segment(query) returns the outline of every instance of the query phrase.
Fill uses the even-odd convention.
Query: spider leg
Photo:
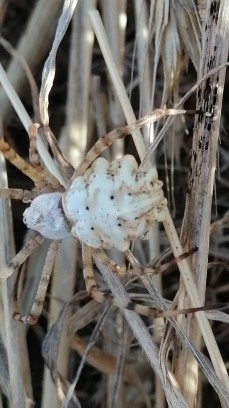
[[[75,176],[79,176],[84,174],[85,172],[96,158],[116,140],[121,139],[140,128],[149,123],[155,122],[164,117],[168,115],[173,115],[182,114],[186,112],[185,110],[163,109],[155,109],[152,113],[141,118],[131,125],[127,125],[114,130],[107,134],[101,137],[89,151],[86,155],[82,163],[78,167],[75,172]]]
[[[24,202],[29,202],[39,195],[40,194],[36,191],[35,190],[33,191],[18,189],[2,188],[0,188],[0,198],[4,198],[4,199],[8,198],[10,199],[21,200]]]
[[[50,184],[54,189],[58,189],[60,186],[59,182],[56,179],[45,167],[44,169],[42,162],[40,161],[40,157],[37,148],[37,140],[38,130],[41,126],[37,123],[32,123],[34,124],[30,125],[28,129],[30,145],[29,148],[29,156],[31,164],[33,167],[37,172],[41,172],[43,175],[43,180],[45,180],[45,184]]]
[[[17,154],[15,150],[1,137],[0,140],[0,150],[3,154],[6,159],[24,174],[32,180],[37,188],[41,188],[50,183],[54,188],[58,188],[61,186],[56,179],[45,170],[39,171],[24,160],[21,156]]]
[[[99,258],[101,263],[107,267],[108,267],[111,272],[121,277],[131,278],[146,275],[153,275],[161,272],[158,267],[152,268],[144,267],[139,264],[138,268],[133,268],[129,269],[124,266],[119,265],[108,257],[104,251],[100,249],[94,249],[93,251],[93,255]],[[130,252],[129,249],[126,253]]]
[[[104,251],[100,249],[93,249],[93,256],[98,257],[99,257],[101,263],[103,263],[103,265],[108,266],[111,271],[119,276],[123,277],[124,276],[128,276],[128,273],[131,277],[134,275],[131,275],[131,271],[128,271],[128,270],[124,265],[122,266],[119,265],[108,257]]]
[[[139,277],[146,275],[146,276],[159,274],[169,269],[173,266],[177,264],[177,262],[186,258],[190,256],[195,253],[198,249],[197,246],[189,251],[182,254],[180,256],[162,264],[152,262],[153,266],[147,266],[145,267],[138,263],[138,262],[130,250],[127,250],[126,253],[127,259],[129,260],[133,267],[133,269],[128,269],[126,273],[127,276],[130,277],[138,276]]]
[[[92,248],[88,246],[83,244],[82,247],[83,272],[83,275],[87,292],[91,297],[101,303],[105,303],[107,300],[107,295],[100,291],[97,285],[94,274],[93,263],[93,250]]]
[[[29,151],[30,159],[31,164],[36,168],[42,168],[42,166],[37,149],[37,144],[36,140],[37,140],[38,129],[42,130],[51,149],[54,157],[62,171],[65,175],[67,180],[70,180],[74,173],[75,169],[64,155],[61,150],[58,144],[55,136],[48,125],[41,125],[38,123],[33,123],[29,128],[30,147]]]
[[[49,126],[45,125],[47,126],[43,126],[43,129],[47,140],[54,156],[58,164],[62,171],[65,175],[68,181],[71,179],[75,171],[75,169],[69,161],[65,156],[61,150],[55,136],[51,130]]]
[[[29,159],[31,164],[33,168],[35,168],[38,172],[43,171],[43,167],[41,162],[40,159],[37,148],[37,142],[36,142],[39,125],[40,124],[34,123],[30,125],[28,129],[29,139]]]
[[[41,278],[35,298],[31,311],[28,315],[22,315],[16,311],[14,314],[14,319],[18,321],[32,325],[36,324],[37,321],[41,314],[47,290],[48,284],[49,284],[53,268],[56,258],[59,245],[59,241],[52,241],[48,250],[46,258],[42,272]]]
[[[139,264],[138,268],[133,268],[129,269],[124,266],[121,266],[116,263],[107,256],[105,252],[99,249],[94,249],[93,254],[98,257],[99,257],[100,261],[114,273],[121,277],[131,278],[135,277],[139,277],[145,275],[154,275],[162,272],[168,268],[168,264],[171,265],[168,263],[161,265],[163,266],[148,267],[144,267]],[[125,251],[128,252],[130,251]]]
[[[3,154],[6,159],[24,174],[28,177],[38,186],[43,183],[43,178],[41,174],[37,172],[34,168],[18,155],[12,147],[6,142],[5,142],[3,138],[0,138],[0,150]]]
[[[17,270],[18,267],[23,264],[26,259],[33,253],[36,248],[42,244],[45,239],[44,237],[43,237],[39,234],[38,234],[31,238],[29,242],[25,244],[25,245],[11,261],[4,267],[0,270],[0,282],[4,281]]]
[[[108,266],[111,271],[119,276],[129,278],[145,276],[154,275],[162,273],[170,268],[174,265],[179,261],[191,255],[197,251],[197,247],[181,255],[177,258],[175,258],[170,261],[166,262],[161,265],[157,265],[150,267],[145,267],[139,264],[137,268],[135,268],[133,263],[133,268],[129,269],[124,266],[120,266],[108,257],[105,252],[99,249],[94,249],[92,253],[96,255],[94,256],[99,256],[100,260],[104,265]],[[126,252],[127,258],[132,260],[133,254],[128,249]],[[135,260],[134,264],[138,261],[134,258]]]
[[[198,249],[197,246],[189,251],[186,252],[182,254],[178,257],[174,258],[171,260],[162,264],[156,264],[152,267],[142,267],[142,273],[139,274],[146,275],[153,275],[157,274],[162,273],[177,264],[177,262],[178,262],[194,254]]]
[[[185,314],[195,313],[201,311],[213,310],[219,308],[217,307],[222,307],[222,304],[218,305],[218,304],[208,306],[202,306],[194,308],[180,309],[175,309],[161,310],[156,308],[152,308],[148,306],[132,302],[133,306],[132,310],[133,310],[137,313],[143,316],[155,319],[156,318],[163,317],[167,318],[172,316],[175,317],[181,314]],[[128,304],[128,309],[130,309],[129,305]]]
[[[100,291],[96,282],[94,274],[93,261],[93,253],[94,249],[84,244],[82,246],[83,274],[83,275],[87,291],[90,296],[95,300],[101,303],[112,305],[116,307],[118,307],[117,303],[114,300],[113,296],[108,293],[103,293],[105,292]]]
[[[89,294],[96,300],[100,302],[105,303],[111,304],[117,307],[119,306],[114,300],[112,296],[99,291],[94,277],[93,268],[92,258],[98,259],[99,263],[103,263],[108,270],[112,273],[117,272],[115,269],[116,264],[111,260],[106,255],[102,249],[93,249],[87,246],[83,257],[84,263],[84,277],[87,289]],[[199,311],[216,309],[217,305],[205,306],[201,306],[196,308],[192,308],[176,310],[162,310],[133,302],[134,301],[130,301],[124,308],[134,311],[139,314],[150,318],[154,318],[176,316],[182,314],[194,313]],[[123,269],[122,274],[123,276]]]

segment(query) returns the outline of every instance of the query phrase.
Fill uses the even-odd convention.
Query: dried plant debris
[[[228,0],[205,1],[183,0],[124,1],[116,2],[87,0],[43,1],[30,2],[1,1],[0,12],[2,58],[0,68],[1,93],[0,184],[0,279],[1,283],[0,384],[3,396],[1,405],[17,408],[33,406],[54,408],[85,407],[133,408],[148,407],[227,407],[229,398],[227,329],[228,319],[227,310],[218,310],[228,302],[228,169],[227,78],[228,30],[225,18],[229,12]],[[12,227],[9,198],[12,204],[14,231]],[[21,243],[26,226],[31,229]]]

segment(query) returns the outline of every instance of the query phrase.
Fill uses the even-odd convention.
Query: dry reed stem
[[[120,102],[128,124],[133,124],[136,120],[134,112],[131,106],[123,83],[121,79],[111,52],[110,49],[106,33],[101,19],[98,11],[90,11],[89,13],[93,27],[99,43],[105,62],[114,86],[118,97]],[[140,158],[143,159],[145,152],[145,146],[143,141],[142,136],[140,131],[135,131],[132,135]]]
[[[225,68],[203,83],[199,89],[197,99],[197,108],[210,113],[210,117],[197,117],[195,121],[192,152],[191,169],[189,176],[188,192],[182,234],[182,240],[186,252],[196,245],[199,250],[192,258],[190,263],[201,301],[204,301],[205,295],[208,260],[210,227],[213,187],[215,180],[216,158],[217,154],[220,122],[222,100],[225,76]],[[227,59],[228,53],[228,40],[229,32],[228,25],[229,5],[228,1],[215,1],[209,0],[207,9],[206,22],[202,25],[203,32],[202,51],[198,77],[201,78],[213,68],[224,63]],[[189,354],[177,342],[175,356],[179,355],[179,358],[174,360],[175,373],[189,406],[194,406],[197,392],[198,376],[198,367]],[[198,348],[200,346],[200,335],[199,328],[194,317],[189,316],[188,319],[181,318],[182,328]],[[222,359],[216,356],[218,368],[213,362],[217,373],[227,387],[229,387],[227,373]],[[181,282],[179,308],[186,307],[190,304],[185,290]],[[187,367],[187,375],[184,375],[183,367]],[[192,378],[193,387],[190,387],[190,374]]]
[[[123,386],[124,364],[127,353],[127,344],[126,337],[128,334],[128,328],[125,321],[119,311],[114,311],[113,318],[116,322],[116,326],[108,325],[103,347],[113,355],[116,359],[115,371],[107,377],[106,386],[106,403],[108,408],[117,408],[122,405],[123,395]],[[117,2],[108,1],[102,3],[102,12],[104,24],[111,52],[115,62],[118,71],[121,78],[123,78],[124,72],[124,64],[125,40],[127,19],[126,21],[126,0]],[[125,118],[118,98],[113,86],[111,79],[109,78],[107,93],[107,116],[109,128],[116,128],[125,122]],[[115,141],[111,147],[110,160],[118,159],[124,155],[125,141],[121,139]],[[111,250],[108,255],[122,265],[125,261],[124,254],[117,254],[117,251]]]
[[[108,1],[102,3],[102,10],[103,20],[111,52],[120,76],[123,78],[124,72],[125,37],[126,33],[127,18],[126,11],[126,0],[122,0],[118,2]],[[108,92],[107,100],[108,98],[108,118],[109,128],[116,128],[125,123],[125,118],[116,93],[113,87],[112,82],[109,77]],[[124,153],[124,140],[117,140],[111,147],[112,160],[122,157]]]
[[[148,10],[146,2],[143,0],[135,0],[136,39],[136,55],[138,68],[140,95],[139,109],[140,115],[144,116],[149,113],[154,105],[154,101],[152,101],[152,87],[153,87],[151,71],[151,62],[152,54],[149,45],[149,39],[151,26],[148,20]],[[148,252],[148,259],[155,259],[159,254],[160,239],[159,236],[159,225],[155,224],[153,228],[152,235],[150,239],[147,243],[148,248],[144,250]],[[164,408],[165,402],[164,393],[160,382],[156,376],[155,381],[155,405]],[[152,143],[155,137],[154,124],[149,125],[144,127],[142,131],[145,145],[148,146]],[[156,320],[154,324],[154,329],[153,331],[155,340],[160,343],[162,332],[161,328],[165,319],[161,318]],[[162,278],[161,273],[153,277],[154,283],[160,292],[162,291]],[[154,153],[150,159],[152,166],[156,166],[156,158]]]
[[[195,314],[195,315],[202,335],[217,375],[224,385],[228,391],[228,378],[224,363],[219,350],[214,336],[210,325],[205,312],[199,312]],[[200,297],[195,283],[193,278],[189,263],[187,259],[184,259],[177,262],[181,275],[182,281],[188,294],[189,300],[192,307],[196,307],[199,305],[203,304]],[[164,225],[169,241],[175,257],[179,257],[183,251],[179,239],[169,212],[168,211]],[[183,378],[184,376],[184,370],[183,372]],[[189,374],[189,380],[190,378],[190,372]]]
[[[227,379],[225,375],[224,366],[219,350],[207,318],[204,312],[199,312],[197,315],[198,322],[200,326],[201,332],[204,339],[216,371],[219,377],[227,387]],[[114,82],[114,86],[117,90],[122,89],[122,93],[117,91],[119,97],[124,95],[124,89],[119,88],[120,80],[118,74],[115,70],[115,65],[111,55],[110,55],[108,42],[106,40],[106,35],[100,18],[98,12],[91,12],[90,14],[95,32],[97,36],[110,74]],[[192,278],[191,270],[186,260],[178,261],[178,265],[192,304],[192,307],[197,307],[202,305],[196,286]],[[169,212],[167,212],[166,220],[164,222],[164,226],[170,242],[174,254],[177,258],[183,252],[178,237]],[[125,109],[124,112],[130,112],[131,108],[127,97],[125,97],[119,101]],[[141,142],[140,158],[145,148]]]
[[[3,307],[1,310],[1,325],[2,329],[1,333],[5,346],[6,350],[9,374],[9,384],[10,392],[8,396],[12,408],[16,408],[19,406],[23,408],[26,408],[26,398],[32,398],[31,383],[31,379],[29,373],[25,373],[25,368],[28,367],[28,358],[25,346],[25,330],[18,331],[16,322],[13,319],[13,315],[11,297],[11,293],[13,285],[13,280],[9,280],[1,285],[1,295]],[[12,257],[14,252],[14,245],[12,223],[12,216],[8,200],[0,200],[0,234],[1,238],[0,253],[0,265],[1,269]],[[4,160],[2,154],[0,154],[0,183],[1,187],[7,187],[6,176],[6,172]]]
[[[126,28],[127,28],[126,0],[115,2],[109,0],[102,3],[102,9],[101,9],[104,25],[106,31],[111,53],[120,76],[123,80],[125,64],[124,66]],[[94,90],[93,107],[98,111],[97,118],[97,127],[100,128],[100,132],[98,132],[98,138],[106,134],[108,129],[114,129],[125,123],[125,117],[117,95],[114,89],[112,81],[108,75],[108,80],[106,96],[103,89],[102,81],[97,81],[97,89],[101,95],[100,108],[98,105],[97,97]],[[125,141],[121,139],[115,141],[112,145],[109,151],[104,152],[104,157],[108,160],[113,160],[118,159],[123,156],[125,149]],[[110,256],[117,262],[123,264],[124,262],[124,255],[114,250],[110,250]],[[118,338],[116,342],[118,349],[122,342]],[[98,123],[99,119],[105,131],[101,133],[101,127]],[[115,350],[111,347],[113,353],[115,356]],[[102,94],[106,100],[102,101]],[[109,377],[108,383],[113,381]],[[108,392],[108,399],[111,394],[112,393]],[[95,77],[93,81],[96,87]],[[98,116],[100,112],[100,119]],[[115,334],[113,333],[111,337]]]
[[[26,345],[25,328],[19,328],[12,317],[12,294],[13,280],[11,280],[2,284],[0,289],[1,299],[0,315],[1,327],[1,354],[1,377],[4,376],[6,378],[1,378],[1,390],[5,395],[10,403],[11,408],[15,408],[19,406],[23,408],[31,404],[33,399],[32,395],[31,376],[29,370],[28,354]],[[0,199],[0,269],[12,258],[15,253],[13,227],[11,210],[9,200]],[[0,187],[6,189],[8,185],[5,160],[0,152]],[[0,30],[2,30],[2,25],[8,4],[8,1],[0,0]],[[2,135],[2,115],[0,118],[0,131]],[[0,401],[0,406],[3,407],[2,395]],[[1,107],[1,115],[2,113],[2,105]]]
[[[4,38],[0,38],[0,43],[4,48],[12,57],[16,59],[16,60],[22,68],[23,72],[23,74],[25,74],[29,84],[31,92],[32,102],[34,113],[34,118],[35,122],[39,122],[38,100],[39,96],[38,88],[30,68],[28,64],[21,54],[18,53],[15,48],[13,48],[9,42],[5,39]]]

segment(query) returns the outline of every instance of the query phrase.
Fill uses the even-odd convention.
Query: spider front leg
[[[33,181],[35,185],[39,187],[39,186],[43,185],[44,178],[42,174],[38,172],[20,156],[16,153],[14,149],[2,138],[0,138],[0,150],[6,159],[19,170]]]
[[[38,172],[43,170],[42,167],[37,149],[37,137],[39,126],[40,128],[39,124],[35,123],[34,123],[30,125],[28,129],[29,139],[29,159],[31,164],[33,168],[35,168]]]
[[[55,137],[55,136],[48,125],[42,125],[38,123],[34,123],[29,126],[29,132],[30,144],[29,153],[30,161],[33,167],[38,169],[42,169],[42,166],[37,149],[37,141],[38,129],[43,132],[50,147],[52,151],[54,157],[57,163],[63,174],[66,178],[66,180],[70,180],[73,175],[75,170],[69,161],[64,155],[61,150]]]
[[[48,286],[56,258],[59,246],[59,241],[52,241],[48,250],[46,258],[42,272],[41,278],[35,298],[31,311],[28,315],[22,315],[16,311],[14,314],[14,319],[18,321],[32,325],[36,324],[37,321],[41,314]],[[16,301],[18,304],[17,298]]]
[[[22,201],[25,203],[32,201],[33,199],[39,195],[39,192],[35,191],[36,190],[32,191],[19,189],[3,188],[0,188],[0,198],[9,199],[21,200]]]
[[[41,127],[42,126],[38,123],[34,123],[29,126],[28,130],[29,136],[29,156],[30,162],[32,166],[36,171],[38,173],[42,173],[43,177],[43,180],[55,189],[57,189],[61,187],[58,181],[43,165],[40,159],[40,157],[37,148],[37,141],[38,131]]]
[[[45,170],[35,168],[28,163],[20,156],[16,152],[1,136],[0,139],[0,151],[8,161],[33,181],[37,189],[41,189],[45,186],[50,185],[55,189],[59,188],[60,186],[59,182],[49,172]]]
[[[55,136],[48,125],[43,125],[44,135],[45,133],[46,138],[51,149],[54,157],[57,163],[61,169],[67,180],[70,180],[73,175],[75,171],[75,169],[71,164],[67,158],[65,156],[61,150]]]
[[[78,176],[83,175],[97,157],[112,144],[115,140],[123,138],[140,128],[147,124],[155,122],[164,117],[170,115],[176,115],[183,114],[187,111],[183,110],[164,109],[155,109],[152,113],[141,118],[131,125],[127,125],[119,128],[101,137],[89,151],[86,155],[82,163],[78,167],[73,175]]]

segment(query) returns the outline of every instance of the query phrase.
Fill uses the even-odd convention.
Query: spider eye
[[[43,221],[43,217],[39,213],[35,212],[33,213],[32,214],[31,209],[30,207],[26,209],[23,216],[23,221],[28,227],[32,228],[38,225]]]

